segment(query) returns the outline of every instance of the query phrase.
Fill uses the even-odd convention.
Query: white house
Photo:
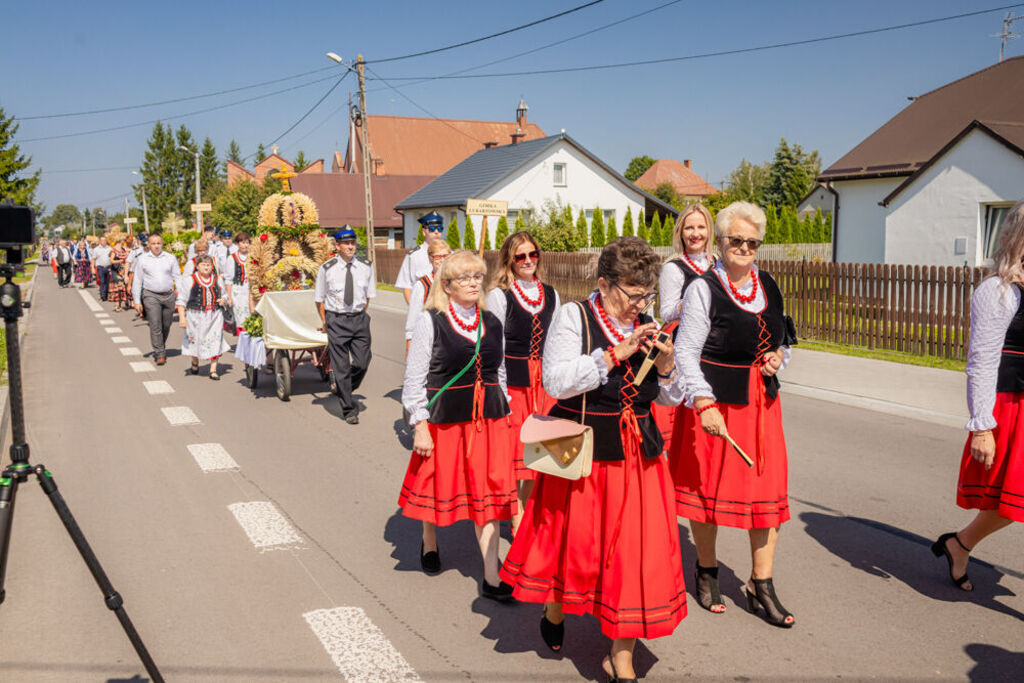
[[[509,226],[520,212],[541,211],[547,201],[572,206],[574,217],[584,210],[589,221],[594,208],[602,209],[606,226],[613,217],[620,232],[627,210],[631,210],[635,227],[642,209],[648,218],[655,212],[675,217],[675,209],[630,182],[566,134],[558,135],[480,150],[399,203],[394,208],[404,216],[405,244],[414,244],[421,216],[435,210],[445,217],[446,224],[456,215],[461,229],[464,224],[466,199],[507,200]],[[475,235],[481,237],[482,217],[472,216]],[[487,225],[493,243],[498,219],[490,218]]]
[[[830,205],[833,212],[833,252],[835,261],[931,265],[983,265],[991,258],[1005,211],[1024,195],[1024,57],[1018,57],[979,71],[920,97],[818,176],[819,185],[804,202]]]

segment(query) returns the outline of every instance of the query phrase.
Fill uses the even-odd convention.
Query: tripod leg
[[[123,600],[112,585],[62,496],[59,492],[50,472],[41,465],[36,465],[34,470],[41,487],[48,497],[103,594],[107,607],[114,611],[132,645],[154,683],[163,683],[163,678],[123,607]]]
[[[13,521],[14,506],[19,480],[15,477],[9,477],[7,471],[0,475],[0,604],[4,602],[5,594],[4,583],[10,539]]]

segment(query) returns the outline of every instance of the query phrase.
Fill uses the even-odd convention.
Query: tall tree
[[[90,219],[91,225],[96,227],[97,231],[97,234],[104,231],[108,223],[108,219],[105,210],[97,206],[96,208],[92,209]]]
[[[509,228],[506,216],[501,216],[498,221],[495,238],[495,245],[499,248],[503,245],[509,234]]]
[[[461,248],[461,237],[459,231],[457,219],[457,214],[454,214],[448,226],[446,234],[446,240],[453,252]]]
[[[632,215],[631,206],[628,206],[623,222],[622,231],[622,236],[634,236],[633,216]]]
[[[58,204],[50,214],[40,220],[49,232],[64,225],[66,229],[73,229],[80,228],[82,220],[82,215],[78,207],[71,204]]]
[[[268,157],[263,143],[258,143],[257,150],[255,155],[254,164],[258,164]]]
[[[243,164],[240,145],[233,139],[232,139],[229,144],[226,161],[232,161],[238,164]]]
[[[519,232],[526,229],[525,222],[523,218],[523,212],[518,212],[514,224],[515,232]]]
[[[307,158],[303,150],[299,150],[296,155],[293,161],[296,171],[300,171],[308,166],[310,162]]]
[[[173,166],[176,171],[175,177],[178,181],[177,190],[175,198],[174,209],[180,216],[188,216],[193,213],[190,208],[192,204],[196,202],[195,189],[195,153],[198,149],[191,132],[185,125],[181,124],[176,131],[174,140],[175,152]]]
[[[660,246],[662,242],[662,234],[661,236],[662,226],[660,213],[656,212],[650,226],[648,238],[648,243],[652,246]]]
[[[769,174],[769,164],[755,165],[743,158],[738,167],[732,171],[727,181],[727,193],[731,199],[747,201],[763,205],[765,190]]]
[[[485,251],[493,249],[490,236],[490,229],[485,227],[483,230],[483,248]]]
[[[606,230],[606,244],[611,242],[618,238],[619,236],[614,215],[611,215],[609,219]]]
[[[465,227],[463,233],[463,248],[468,250],[475,251],[478,247],[476,240],[473,222],[471,216],[467,214],[465,217]]]
[[[598,206],[593,210],[590,228],[590,245],[593,247],[604,247],[606,243],[605,228],[602,211]]]
[[[641,176],[654,164],[656,160],[647,155],[643,155],[632,158],[624,174],[624,176],[630,181],[635,183],[637,179]]]
[[[235,231],[246,231],[253,237],[258,230],[258,213],[264,199],[275,192],[279,185],[273,181],[262,185],[250,180],[244,180],[223,190],[213,202],[213,211],[208,215],[212,224],[229,228]]]
[[[575,226],[581,246],[586,246],[589,244],[588,233],[588,227],[584,209],[581,207]]]
[[[648,225],[646,224],[644,211],[642,208],[639,214],[637,234],[638,237],[649,243],[649,237],[650,237]]]
[[[201,151],[200,162],[200,176],[203,202],[213,202],[224,188],[224,175],[220,170],[220,165],[215,147],[209,137],[205,137]]]
[[[796,206],[813,187],[816,176],[820,170],[820,159],[816,150],[808,154],[797,144],[790,146],[783,137],[775,151],[774,157],[768,169],[768,175],[764,190],[764,201],[773,203],[777,206]]]
[[[141,205],[144,187],[149,214],[155,225],[159,225],[167,216],[169,212],[177,211],[177,196],[181,179],[177,174],[180,170],[180,159],[184,152],[176,150],[172,129],[158,121],[155,125],[147,142],[147,147],[141,167],[141,182],[133,186],[136,202]]]
[[[13,117],[6,116],[4,109],[0,106],[0,201],[9,199],[18,204],[31,205],[41,214],[44,208],[35,202],[35,193],[41,178],[41,169],[30,174],[25,172],[32,163],[32,158],[21,153],[20,148],[13,140],[19,128]]]

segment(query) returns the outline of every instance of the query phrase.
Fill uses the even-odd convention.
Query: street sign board
[[[212,211],[212,204],[208,203],[202,203],[200,204],[192,204],[190,208],[193,211]]]
[[[508,202],[499,200],[467,199],[465,214],[470,215],[495,216],[503,216],[507,214]]]
[[[124,219],[124,223],[127,224],[133,224],[139,221],[137,220],[139,219],[132,217],[128,217]]]

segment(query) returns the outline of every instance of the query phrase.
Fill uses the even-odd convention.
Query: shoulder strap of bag
[[[585,354],[589,356],[592,351],[592,342],[589,324],[586,317],[584,306],[582,302],[577,302],[580,312],[582,328],[583,329],[586,341]],[[582,400],[582,409],[580,422],[583,423],[585,419],[586,411],[586,396],[587,392],[584,392]]]
[[[469,369],[475,365],[476,359],[479,354],[483,324],[483,315],[481,310],[480,315],[480,319],[477,326],[477,335],[474,353],[469,362],[464,368],[441,388],[428,403],[427,408],[429,410],[439,397],[442,394],[465,374]]]

